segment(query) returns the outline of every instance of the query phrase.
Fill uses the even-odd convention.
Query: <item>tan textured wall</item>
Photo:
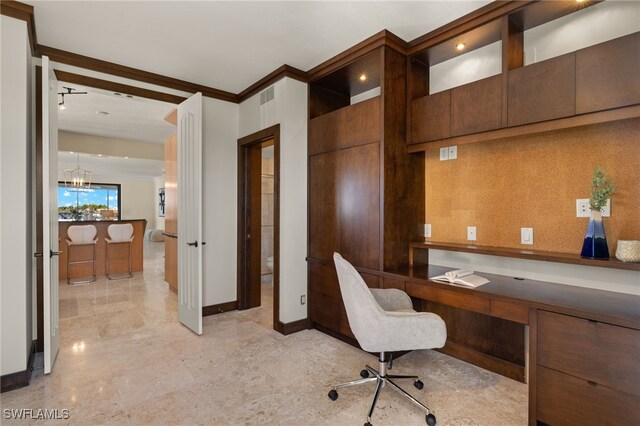
[[[270,272],[266,265],[267,256],[273,256],[274,230],[274,158],[262,158],[262,191],[261,207],[262,211],[261,222],[261,274],[269,274]]]
[[[599,164],[612,178],[617,190],[612,198],[611,217],[605,219],[605,227],[611,255],[615,253],[617,239],[640,239],[640,118],[528,136],[459,146],[457,160],[439,161],[439,152],[435,147],[426,151],[426,223],[432,224],[432,241],[466,243],[466,226],[477,226],[477,245],[481,245],[576,253],[580,252],[588,218],[576,218],[576,198],[588,198],[593,170]],[[534,227],[534,245],[520,245],[520,227]]]

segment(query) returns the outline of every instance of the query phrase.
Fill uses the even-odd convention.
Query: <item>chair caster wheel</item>
[[[334,401],[338,399],[338,394],[336,390],[334,389],[330,391],[329,390],[328,397],[333,401]]]
[[[416,380],[414,383],[414,385],[417,389],[422,390],[424,386],[423,382],[420,380]]]
[[[426,423],[430,426],[435,426],[436,424],[436,417],[432,414],[431,413],[426,416]]]
[[[368,378],[369,376],[369,371],[365,369],[363,369],[362,371],[361,369],[360,376],[363,378]]]

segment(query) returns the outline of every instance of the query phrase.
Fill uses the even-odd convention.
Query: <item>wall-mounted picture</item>
[[[165,215],[165,188],[163,187],[164,188],[159,188],[158,199],[158,216],[160,217],[164,217]]]

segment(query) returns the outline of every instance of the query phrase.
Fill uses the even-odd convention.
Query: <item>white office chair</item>
[[[66,243],[68,248],[67,253],[67,284],[82,284],[96,281],[96,258],[97,230],[94,225],[73,225],[68,227]],[[92,279],[88,280],[83,280],[71,282],[70,273],[71,265],[79,264],[83,264],[86,263],[92,263],[93,271]],[[92,258],[88,260],[71,261],[71,247],[85,246],[90,244],[92,247]]]
[[[414,386],[419,389],[423,389],[423,383],[415,376],[388,375],[386,370],[391,368],[391,360],[385,361],[385,352],[440,348],[444,346],[447,336],[445,322],[435,313],[418,312],[414,311],[410,297],[399,289],[369,289],[360,275],[351,264],[342,258],[339,253],[334,253],[334,260],[338,276],[340,288],[351,329],[362,349],[368,352],[379,352],[379,371],[367,366],[360,374],[362,379],[335,385],[328,395],[334,402],[338,397],[337,389],[350,386],[374,382],[377,384],[368,413],[366,426],[371,426],[371,417],[382,387],[388,385],[427,413],[426,421],[429,426],[436,425],[436,418],[433,412],[397,385],[392,379],[414,379]],[[370,372],[374,376],[369,378]]]
[[[129,223],[125,224],[113,224],[108,226],[107,231],[109,238],[104,238],[107,244],[105,257],[106,261],[105,270],[106,275],[109,280],[114,280],[134,277],[133,276],[132,271],[132,259],[131,254],[132,242],[134,238],[133,231],[133,225]],[[114,244],[128,244],[128,275],[113,278],[109,273],[109,247]]]

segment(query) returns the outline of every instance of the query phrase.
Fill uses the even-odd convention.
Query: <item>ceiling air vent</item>
[[[274,99],[274,86],[272,85],[260,93],[260,105],[262,105]]]

